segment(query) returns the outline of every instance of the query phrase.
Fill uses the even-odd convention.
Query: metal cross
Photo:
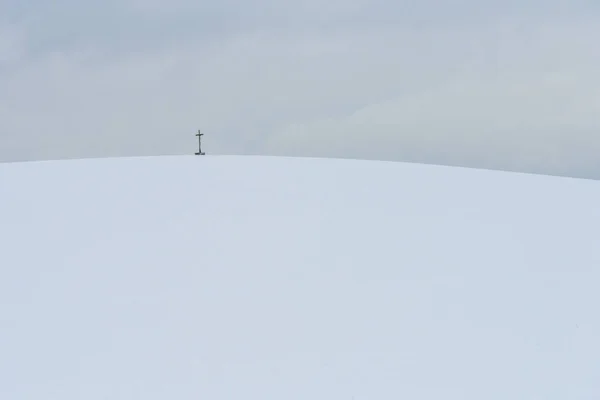
[[[199,148],[198,152],[195,153],[195,155],[205,155],[205,154],[201,149],[201,137],[205,134],[199,133],[202,131],[198,130],[198,133],[196,135],[199,139]]]

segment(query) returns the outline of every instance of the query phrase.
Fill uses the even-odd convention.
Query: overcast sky
[[[599,1],[518,0],[396,0],[333,0],[321,1],[227,0],[209,2],[186,0],[109,0],[90,2],[75,0],[1,0],[0,5],[0,161],[139,155],[191,154],[197,150],[196,129],[204,130],[203,150],[210,154],[253,154],[344,157],[421,162],[600,178],[600,5]]]

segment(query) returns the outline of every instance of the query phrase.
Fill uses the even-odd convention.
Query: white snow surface
[[[492,171],[374,161],[235,156],[169,157],[100,159],[0,164],[0,400],[178,399],[234,400],[365,400],[600,399],[600,182]]]

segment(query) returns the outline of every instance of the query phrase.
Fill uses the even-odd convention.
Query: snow
[[[234,156],[168,157],[98,159],[2,164],[0,170],[0,399],[15,400],[176,399],[180,400],[405,399],[417,400],[600,399],[600,182],[494,171],[372,161]]]

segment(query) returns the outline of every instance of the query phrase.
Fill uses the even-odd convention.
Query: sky
[[[270,0],[203,2],[187,0],[108,0],[100,2],[20,0],[0,1],[0,161],[147,155],[191,154],[197,151],[197,129],[203,131],[203,151],[212,154],[249,154],[334,157],[418,162],[560,175],[600,179],[600,53],[596,38],[600,36],[600,4],[596,1],[520,0],[457,1],[311,0],[285,2]]]
[[[464,400],[596,400],[600,398],[600,323],[598,282],[600,278],[600,182],[494,171],[372,161],[230,156],[186,156],[77,160],[54,162],[0,164],[0,398],[14,400],[131,400],[214,400],[361,400],[365,399]]]

